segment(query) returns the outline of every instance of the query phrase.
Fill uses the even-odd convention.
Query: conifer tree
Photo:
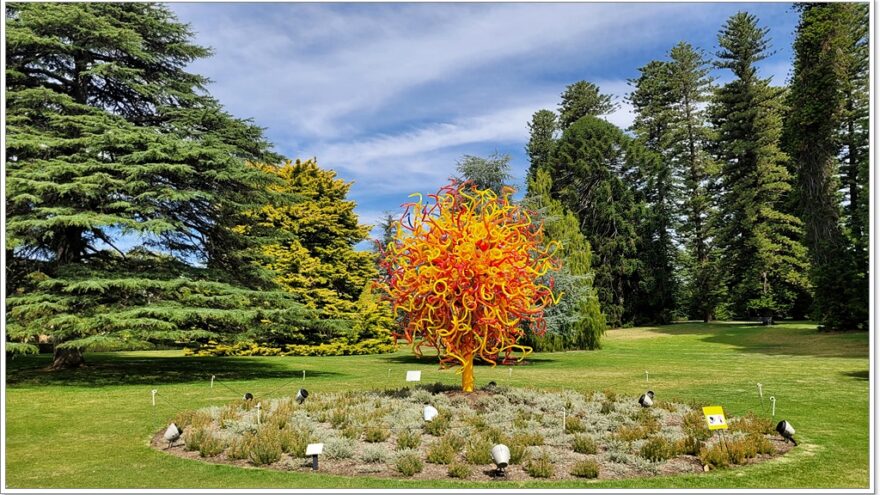
[[[558,125],[556,113],[550,110],[543,109],[534,113],[529,124],[530,138],[526,149],[530,164],[526,179],[527,191],[536,175],[538,169],[550,167],[556,143]]]
[[[714,241],[714,220],[717,216],[716,205],[713,199],[717,166],[709,152],[712,136],[703,107],[710,98],[713,89],[708,64],[701,53],[686,43],[679,43],[669,51],[669,89],[671,96],[671,120],[669,142],[669,158],[672,162],[681,187],[678,202],[679,215],[682,220],[678,227],[677,232],[687,252],[684,273],[689,283],[685,291],[686,296],[685,307],[690,315],[708,322],[713,319],[716,307],[724,298],[724,288],[721,282],[717,247]]]
[[[537,216],[533,221],[542,223],[546,242],[559,242],[561,247],[556,254],[562,261],[561,268],[548,274],[546,278],[554,280],[554,290],[564,295],[558,303],[545,309],[544,314],[547,331],[542,337],[528,332],[524,343],[540,351],[553,351],[583,349],[597,349],[601,347],[601,338],[605,331],[605,318],[601,311],[597,294],[593,286],[593,272],[591,266],[592,253],[589,243],[581,232],[578,219],[551,195],[552,181],[548,170],[540,168],[529,185],[529,194],[524,202],[529,209],[534,210]]]
[[[792,308],[800,293],[810,286],[806,274],[809,270],[806,249],[801,243],[802,223],[798,218],[783,211],[791,186],[791,177],[786,167],[787,156],[778,148],[781,131],[782,91],[771,86],[769,79],[760,78],[755,64],[765,58],[768,52],[767,29],[759,27],[756,17],[740,11],[729,19],[718,36],[721,49],[717,54],[717,67],[732,70],[735,79],[720,88],[711,107],[712,122],[717,132],[717,154],[721,162],[721,180],[722,192],[718,233],[732,312],[738,316],[786,316]]]
[[[504,187],[508,185],[512,177],[509,172],[511,156],[496,152],[486,157],[482,157],[471,155],[465,155],[458,161],[456,168],[461,180],[467,180],[473,182],[480,189],[489,189],[500,195]]]
[[[637,153],[631,153],[632,140],[614,125],[592,116],[585,116],[566,129],[559,141],[550,173],[553,184],[553,194],[566,208],[577,216],[581,230],[592,248],[594,273],[594,285],[608,326],[617,327],[633,319],[629,297],[632,292],[633,277],[640,265],[637,253],[638,239],[635,224],[637,205],[632,191],[625,179],[637,165],[632,162]]]
[[[677,198],[677,189],[669,148],[671,140],[671,101],[669,63],[653,61],[640,69],[640,77],[630,83],[635,87],[629,98],[636,114],[632,128],[639,142],[649,151],[640,161],[638,172],[641,179],[638,183],[637,198],[641,205],[638,226],[640,236],[639,253],[642,263],[639,273],[638,290],[633,296],[638,306],[632,310],[641,319],[636,322],[667,323],[672,320],[672,312],[676,305],[677,283],[674,271],[674,263],[677,255],[673,237],[675,205]]]
[[[560,128],[564,130],[582,117],[587,116],[597,116],[609,114],[618,108],[610,94],[601,94],[598,85],[585,81],[579,81],[568,86],[561,96],[561,100],[558,111]]]
[[[812,265],[811,279],[814,287],[817,318],[824,327],[835,329],[854,328],[867,323],[867,299],[861,301],[867,281],[856,267],[856,252],[848,247],[849,242],[842,229],[839,189],[839,158],[843,153],[840,136],[842,130],[848,131],[844,123],[847,113],[846,102],[849,83],[848,50],[850,27],[850,4],[803,4],[795,44],[794,74],[788,95],[789,111],[786,121],[786,143],[796,175],[797,211],[805,225],[805,243],[809,249]]]
[[[261,171],[244,166],[243,159],[275,160],[259,128],[228,115],[203,89],[205,78],[186,72],[185,65],[210,53],[192,42],[189,28],[175,19],[169,8],[155,4],[10,4],[6,9],[7,75],[7,257],[16,277],[8,279],[8,338],[19,350],[33,344],[38,335],[48,335],[56,345],[55,367],[80,365],[83,349],[112,348],[259,334],[264,331],[295,333],[334,326],[296,303],[290,295],[272,290],[265,280],[236,263],[247,244],[229,228],[260,196],[272,178]]]

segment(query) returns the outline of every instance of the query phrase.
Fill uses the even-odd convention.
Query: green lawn
[[[47,372],[48,356],[17,358],[7,364],[6,455],[8,488],[228,488],[251,487],[307,488],[383,487],[414,488],[475,486],[452,481],[416,482],[399,479],[354,478],[229,467],[181,459],[148,448],[148,438],[179,409],[204,407],[233,400],[237,394],[218,383],[209,388],[211,374],[235,391],[277,396],[293,394],[301,384],[302,369],[307,371],[305,385],[313,395],[330,390],[403,387],[405,370],[422,369],[422,382],[458,383],[454,370],[439,371],[435,360],[416,360],[406,347],[391,355],[309,358],[186,358],[176,351],[87,354],[88,368],[71,372]],[[697,475],[646,478],[609,482],[546,482],[477,484],[481,487],[694,487],[768,488],[835,487],[868,488],[869,478],[869,352],[868,333],[818,334],[813,324],[788,323],[769,328],[740,324],[685,324],[609,331],[603,351],[536,354],[529,364],[512,369],[479,367],[475,371],[478,386],[492,380],[506,385],[574,389],[582,391],[609,389],[634,396],[646,389],[644,370],[650,370],[650,386],[660,399],[694,400],[723,406],[730,416],[761,409],[755,382],[762,382],[765,395],[777,397],[776,417],[792,421],[801,445],[779,459],[752,466]],[[150,389],[160,390],[157,408],[150,405]]]

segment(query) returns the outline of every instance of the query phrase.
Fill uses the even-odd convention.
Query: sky
[[[704,51],[710,59],[718,49],[717,34],[727,19],[738,11],[752,12],[768,30],[773,54],[760,63],[761,75],[783,85],[791,71],[792,47],[797,16],[790,3],[423,3],[414,4],[174,3],[169,6],[194,31],[196,43],[213,48],[213,56],[193,62],[188,69],[212,79],[208,89],[232,114],[264,128],[276,151],[292,159],[316,157],[320,167],[334,169],[340,178],[353,183],[349,197],[356,201],[361,223],[375,224],[385,211],[397,214],[411,192],[433,193],[455,175],[456,162],[465,154],[485,156],[495,152],[510,154],[514,183],[522,187],[528,162],[524,149],[528,140],[528,123],[535,110],[557,108],[564,87],[582,79],[615,96],[621,108],[604,118],[624,129],[632,123],[631,109],[624,100],[639,69],[651,60],[663,60],[671,47],[682,40]],[[730,79],[729,70],[712,73],[722,83]]]

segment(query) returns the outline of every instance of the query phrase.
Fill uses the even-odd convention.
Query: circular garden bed
[[[642,408],[635,397],[619,396],[610,391],[582,394],[571,391],[553,392],[530,389],[494,387],[467,394],[438,385],[405,389],[360,392],[314,393],[301,405],[291,398],[242,401],[178,414],[173,420],[184,432],[172,446],[158,431],[151,442],[154,447],[179,456],[219,463],[304,472],[311,470],[311,459],[304,456],[307,444],[320,442],[325,445],[319,460],[320,472],[351,476],[402,477],[417,479],[516,480],[539,479],[615,479],[665,474],[698,473],[705,470],[758,462],[782,454],[791,447],[774,433],[772,421],[752,414],[729,419],[730,427],[724,438],[710,433],[698,407],[656,399],[652,408]],[[498,442],[509,446],[511,462],[500,479],[489,452]],[[436,408],[439,414],[430,421],[423,420],[426,404]]]

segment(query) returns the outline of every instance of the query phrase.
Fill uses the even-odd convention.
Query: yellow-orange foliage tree
[[[500,359],[508,360],[518,351],[520,360],[532,351],[516,342],[523,334],[523,321],[539,334],[544,332],[543,310],[555,301],[551,284],[543,285],[539,278],[559,265],[553,254],[558,246],[554,243],[543,244],[543,228],[533,222],[528,212],[510,202],[511,189],[505,187],[500,197],[490,190],[479,190],[471,184],[454,181],[426,199],[417,193],[418,201],[406,204],[403,216],[395,224],[395,239],[385,247],[381,262],[384,278],[381,285],[397,314],[402,315],[403,334],[419,356],[424,345],[437,348],[442,366],[461,364],[462,389],[470,393],[474,388],[473,362],[477,356],[493,365]]]

